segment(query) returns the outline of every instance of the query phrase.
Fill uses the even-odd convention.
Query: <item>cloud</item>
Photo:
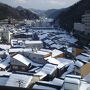
[[[15,7],[18,6],[22,6],[26,8],[30,8],[41,9],[45,9],[43,10],[47,9],[51,9],[54,8],[52,9],[57,8],[59,9],[60,8],[65,8],[73,4],[78,1],[80,0],[0,0],[0,1]]]
[[[49,0],[49,3],[56,5],[58,5],[62,6],[66,4],[63,0],[62,2],[59,0]]]

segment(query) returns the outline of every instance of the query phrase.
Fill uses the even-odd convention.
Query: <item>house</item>
[[[61,90],[90,90],[90,84],[86,82],[86,81],[81,79],[81,76],[73,75],[67,75],[64,81],[64,82],[63,86]]]
[[[47,74],[48,75],[47,79],[50,79],[57,76],[57,65],[50,64],[46,64],[41,70],[43,72]]]
[[[33,77],[28,75],[18,74],[11,74],[5,85],[6,86],[15,87],[19,87],[26,88],[30,87],[31,83],[32,84],[31,80],[32,82]]]
[[[63,80],[57,79],[56,78],[52,81],[40,81],[36,82],[34,86],[33,85],[32,89],[36,89],[47,90],[60,90],[60,89],[62,86]]]
[[[11,63],[10,61],[11,67],[11,69],[15,71],[26,71],[30,68],[31,64],[29,59],[20,54],[18,54],[14,55],[11,59]]]
[[[36,50],[38,51],[27,52],[23,54],[26,56],[31,60],[37,63],[42,64],[46,64],[47,62],[47,60],[43,59],[51,55],[51,53],[43,51],[40,51]]]
[[[57,59],[50,57],[46,57],[48,58],[45,58],[49,63],[57,65],[58,72],[58,76],[61,76],[67,69],[72,63],[73,65],[73,61],[69,59],[63,58],[57,58]]]
[[[71,75],[67,75],[64,81],[64,90],[79,90],[80,86],[80,81],[81,77],[79,76]]]
[[[84,62],[89,62],[90,60],[90,55],[89,55],[86,53],[81,53],[81,54],[76,56],[76,59],[81,61]]]
[[[64,57],[64,53],[62,51],[54,49],[52,52],[52,57],[55,58],[60,58]]]
[[[10,65],[10,56],[6,56],[5,58],[0,60],[0,71],[4,71],[8,69]]]
[[[0,86],[5,86],[5,85],[9,78],[12,73],[10,72],[4,71],[0,71]]]
[[[26,40],[25,42],[25,46],[28,48],[37,49],[41,50],[39,49],[43,48],[43,42],[41,41],[32,41]]]
[[[85,63],[79,60],[78,59],[75,63],[75,71],[76,75],[81,75],[81,69],[82,67]]]
[[[12,38],[12,33],[9,31],[2,28],[1,30],[0,28],[0,37],[1,41],[6,43],[7,41],[9,44]]]

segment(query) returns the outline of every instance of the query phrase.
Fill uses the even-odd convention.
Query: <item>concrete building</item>
[[[6,42],[10,43],[12,37],[12,33],[11,32],[6,30],[2,28],[0,28],[0,39],[2,42]]]
[[[83,16],[82,14],[82,22],[80,23],[74,23],[74,30],[76,31],[85,32],[86,36],[88,34],[90,34],[90,10],[87,10]]]

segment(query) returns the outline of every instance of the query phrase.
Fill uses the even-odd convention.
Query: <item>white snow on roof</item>
[[[54,78],[51,82],[55,85],[62,86],[64,81],[65,80],[57,79],[59,78]]]
[[[90,57],[87,57],[82,55],[78,55],[77,57],[76,55],[76,59],[77,59],[88,62],[90,59]]]
[[[40,41],[31,41],[27,40],[26,39],[25,44],[42,44],[44,42]]]
[[[41,49],[39,50],[51,53],[53,51],[49,49]]]
[[[16,54],[18,55],[13,56],[13,58],[27,65],[27,67],[30,63],[30,60],[22,55],[20,54]]]
[[[33,75],[40,76],[40,80],[46,77],[47,75],[45,72],[41,71],[38,72]]]
[[[52,46],[50,47],[59,49],[63,47],[63,46],[55,44],[50,45]]]
[[[41,71],[46,73],[47,74],[51,75],[52,74],[54,73],[57,68],[57,66],[55,65],[50,64],[46,64],[42,69]]]
[[[4,69],[6,69],[6,66],[7,68],[10,64],[9,65],[10,61],[10,57],[8,55],[5,60],[2,60],[4,61],[0,63],[0,67]]]
[[[89,83],[82,81],[81,82],[80,89],[78,90],[90,90],[90,83]]]
[[[74,77],[73,78],[73,74],[70,78],[70,76],[68,77],[69,76],[66,77],[64,82],[67,83],[80,84],[80,78]]]
[[[11,48],[11,45],[1,44],[0,43],[0,48],[5,49],[6,50]]]
[[[81,53],[84,55],[88,57],[90,57],[90,55],[86,53]]]
[[[9,77],[0,77],[0,86],[5,86],[6,82],[7,82]]]
[[[72,47],[68,48],[67,49],[68,52],[72,53]]]
[[[80,61],[78,59],[75,63],[76,66],[81,67],[85,64]]]
[[[52,57],[55,57],[61,54],[63,54],[63,52],[59,50],[54,49],[52,52]]]
[[[0,71],[0,76],[9,76],[13,73],[5,71]]]
[[[21,82],[20,87],[27,88],[30,83],[32,79],[32,76],[30,76],[19,74],[11,74],[6,84],[6,86],[19,87],[19,82]]]
[[[35,85],[34,84],[33,89],[44,90],[58,90],[52,87],[41,85]]]
[[[24,48],[26,49],[22,48],[13,48],[9,49],[10,54],[11,53],[14,52],[31,52],[33,50],[30,48]]]
[[[35,54],[46,55],[51,53],[43,51],[38,51],[34,53],[37,53]]]

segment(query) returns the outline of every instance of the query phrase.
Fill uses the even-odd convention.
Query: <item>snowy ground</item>
[[[39,39],[43,41],[46,45],[47,46],[51,48],[55,48],[58,49],[62,48],[66,45],[73,44],[75,44],[75,42],[79,41],[71,35],[66,33],[66,31],[56,30],[36,30],[32,32],[36,32],[38,35]]]

